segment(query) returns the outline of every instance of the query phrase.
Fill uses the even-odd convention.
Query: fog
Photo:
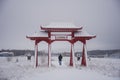
[[[29,40],[30,39],[26,39],[26,35],[31,34],[37,31],[39,31],[40,27],[40,25],[46,25],[52,22],[70,22],[74,24],[79,27],[82,26],[84,30],[88,31],[91,34],[95,34],[97,37],[88,41],[87,42],[87,49],[89,50],[102,49],[120,49],[120,35],[119,37],[120,31],[119,33],[120,27],[120,0],[0,0],[0,49],[34,49],[34,42]],[[53,51],[62,50],[62,51],[71,49],[70,48],[70,43],[66,42],[56,42],[52,43],[52,49]],[[42,42],[40,43],[39,44],[39,50],[46,50],[47,48],[47,43],[43,42]],[[80,42],[77,42],[76,44],[75,42],[75,50],[80,52],[82,45]]]

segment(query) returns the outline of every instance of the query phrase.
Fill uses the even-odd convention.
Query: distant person
[[[58,57],[59,63],[59,65],[62,65],[62,57],[61,53]]]
[[[91,59],[89,56],[88,58],[89,62]]]
[[[17,57],[16,62],[18,62],[18,58]]]
[[[31,54],[28,54],[27,56],[27,60],[31,60]]]
[[[80,60],[80,56],[78,56],[77,59],[78,62]]]

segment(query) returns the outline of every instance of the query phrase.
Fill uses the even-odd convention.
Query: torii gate
[[[83,44],[82,58],[81,65],[83,66],[87,66],[87,56],[86,41],[88,40],[96,37],[95,35],[91,35],[87,33],[88,32],[82,30],[82,27],[77,27],[74,25],[70,23],[52,23],[46,26],[40,26],[40,30],[39,33],[38,33],[33,34],[35,35],[25,36],[31,40],[34,40],[35,42],[35,67],[39,66],[38,65],[38,43],[42,41],[46,41],[48,44],[48,66],[51,67],[51,43],[55,41],[67,41],[71,43],[71,50],[70,57],[70,61],[69,65],[74,67],[75,66],[74,57],[74,43],[77,41],[81,41]]]

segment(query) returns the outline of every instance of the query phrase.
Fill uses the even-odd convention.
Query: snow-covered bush
[[[6,57],[6,58],[8,62],[12,61],[12,57]]]

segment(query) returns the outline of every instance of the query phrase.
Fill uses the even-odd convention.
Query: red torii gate
[[[82,58],[81,65],[83,66],[87,66],[87,53],[86,44],[86,40],[88,40],[96,37],[95,35],[91,35],[87,33],[88,32],[82,30],[82,27],[77,27],[74,25],[70,23],[52,23],[46,26],[40,26],[41,29],[39,33],[34,33],[36,34],[29,36],[25,36],[31,40],[34,40],[35,42],[35,67],[39,66],[38,65],[38,43],[42,41],[46,41],[48,44],[48,66],[51,67],[51,43],[55,41],[67,41],[71,43],[71,50],[70,57],[70,61],[69,65],[74,67],[75,66],[74,59],[74,43],[78,41],[81,41],[83,44],[83,46]]]

